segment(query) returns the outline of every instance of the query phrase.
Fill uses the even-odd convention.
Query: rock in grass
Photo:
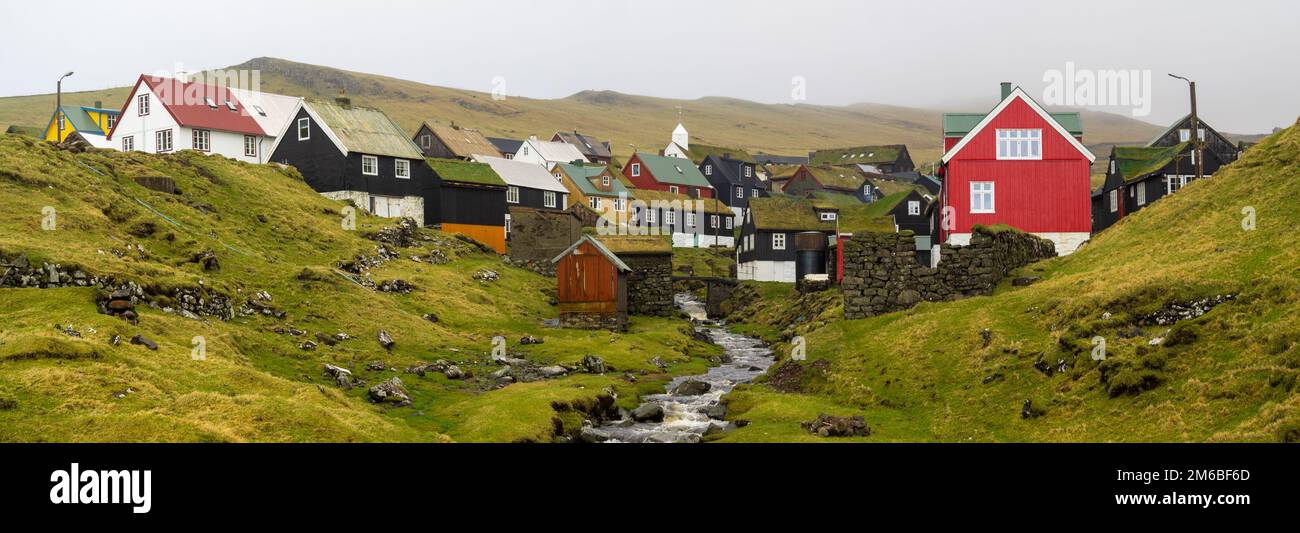
[[[663,409],[660,405],[652,403],[646,403],[638,407],[631,412],[632,419],[638,422],[662,422],[665,414]]]
[[[131,344],[141,345],[152,351],[156,351],[158,348],[157,344],[151,340],[137,333],[131,340]]]
[[[1022,419],[1035,419],[1045,414],[1045,410],[1034,405],[1030,399],[1026,399],[1022,405],[1021,415]]]
[[[1012,281],[1012,285],[1018,287],[1028,286],[1038,282],[1041,278],[1037,276],[1028,276],[1024,277],[1020,277],[1016,278]]]
[[[535,337],[530,335],[526,335],[520,339],[519,344],[524,345],[532,345],[543,344],[544,342],[543,338]]]
[[[370,399],[376,403],[386,403],[398,407],[408,406],[412,403],[411,399],[404,389],[404,386],[399,378],[394,377],[371,387],[368,392]]]
[[[836,437],[869,436],[872,431],[862,416],[836,416],[824,414],[819,414],[817,418],[811,421],[802,422],[801,427],[810,433],[823,437]]]
[[[332,377],[341,388],[347,389],[351,389],[353,385],[353,377],[352,372],[344,368],[329,364],[325,364],[324,369],[327,376]]]
[[[384,330],[380,330],[377,335],[378,341],[383,348],[387,350],[391,350],[393,345],[396,344],[394,340],[388,332]]]
[[[594,374],[603,374],[606,370],[606,366],[603,358],[593,355],[585,355],[581,361],[581,365],[586,372]]]

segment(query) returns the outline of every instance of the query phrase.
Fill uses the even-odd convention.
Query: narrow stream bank
[[[699,442],[705,434],[734,428],[734,424],[724,421],[725,413],[718,400],[739,384],[748,383],[765,372],[774,362],[772,352],[761,340],[734,333],[726,329],[725,325],[708,319],[703,304],[688,293],[680,293],[675,296],[675,304],[690,316],[696,325],[696,330],[705,334],[710,341],[724,349],[724,362],[701,375],[677,377],[668,384],[665,393],[643,397],[644,403],[635,412],[641,421],[629,418],[582,429],[594,439],[606,442],[660,443],[675,442]],[[705,387],[701,383],[708,385],[707,391],[699,392]],[[658,420],[658,412],[662,412],[662,419]]]

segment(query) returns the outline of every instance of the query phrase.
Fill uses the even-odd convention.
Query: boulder
[[[679,396],[696,396],[704,394],[711,390],[711,384],[707,382],[689,379],[678,384],[671,390],[671,394]]]
[[[141,345],[152,351],[156,351],[158,348],[157,344],[151,340],[137,333],[130,341],[132,344]]]
[[[720,403],[711,406],[706,409],[705,413],[709,418],[717,420],[726,420],[727,408],[725,404]]]
[[[631,412],[631,418],[638,422],[662,422],[664,418],[664,410],[659,404],[647,403],[638,407]]]
[[[823,437],[837,437],[868,436],[872,432],[862,416],[834,416],[820,413],[817,418],[811,421],[802,422],[801,427],[810,433]]]
[[[380,330],[377,335],[378,341],[383,348],[387,350],[391,350],[395,342],[394,340],[388,332],[384,330]]]
[[[456,380],[466,377],[466,373],[459,368],[458,366],[454,365],[449,365],[443,372],[445,376],[449,379]]]
[[[371,400],[376,403],[387,403],[397,407],[409,406],[412,402],[403,385],[399,378],[394,377],[371,387],[368,392]]]
[[[1018,287],[1028,286],[1033,284],[1039,281],[1042,277],[1034,276],[1028,276],[1024,277],[1019,277],[1012,280],[1012,285]]]
[[[340,387],[346,389],[350,389],[353,385],[353,376],[350,370],[330,364],[324,364],[324,370],[326,375],[333,378]]]
[[[585,355],[581,361],[581,365],[586,372],[594,374],[603,374],[606,370],[606,366],[603,358],[592,355]]]
[[[562,367],[557,365],[541,367],[536,370],[544,377],[551,378],[562,376],[566,374],[567,370]]]
[[[520,338],[519,344],[524,345],[530,345],[543,344],[544,340],[541,338],[528,335]]]

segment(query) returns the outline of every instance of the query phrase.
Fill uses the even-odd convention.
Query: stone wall
[[[674,310],[674,292],[672,276],[671,254],[623,254],[618,257],[632,269],[627,278],[628,313],[632,315],[671,316]]]
[[[941,245],[941,260],[937,268],[922,266],[917,263],[914,238],[911,232],[856,235],[844,245],[844,278],[841,284],[847,319],[857,319],[909,308],[922,301],[944,301],[989,294],[1010,271],[1036,261],[1057,256],[1051,241],[1013,230],[991,230],[979,227],[975,231],[968,246]]]

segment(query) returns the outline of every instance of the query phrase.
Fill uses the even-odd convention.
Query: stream
[[[761,340],[731,332],[722,324],[708,319],[704,304],[688,293],[680,293],[675,296],[676,306],[689,315],[697,330],[706,334],[711,342],[722,347],[725,354],[723,363],[708,370],[705,374],[675,378],[667,385],[665,393],[645,396],[644,403],[656,405],[663,410],[663,420],[658,422],[637,422],[630,418],[583,429],[594,437],[605,442],[637,443],[699,442],[705,434],[735,428],[734,424],[713,417],[720,417],[719,400],[737,385],[747,383],[765,372],[774,362],[772,352]],[[708,383],[710,387],[706,393],[695,395],[676,395],[671,392],[680,384],[690,380]]]

